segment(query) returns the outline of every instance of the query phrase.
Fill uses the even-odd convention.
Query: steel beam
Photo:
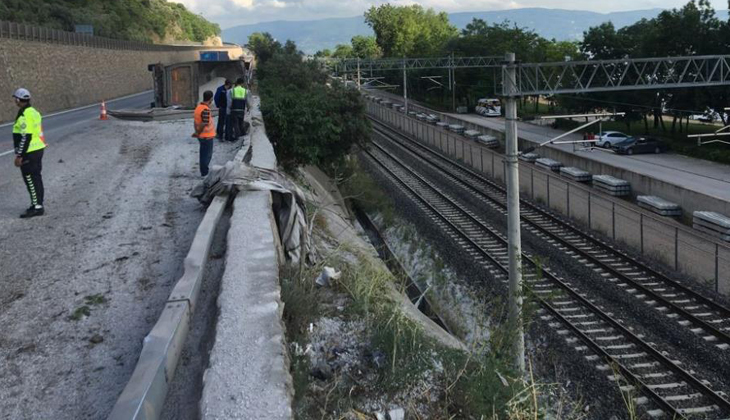
[[[518,65],[516,82],[517,90],[514,94],[521,96],[638,90],[717,86],[730,85],[730,55],[708,55],[706,56],[695,56],[606,60],[574,61],[546,63],[525,63]],[[507,93],[503,87],[503,94]]]

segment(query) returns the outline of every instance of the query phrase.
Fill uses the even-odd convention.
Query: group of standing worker
[[[202,176],[207,176],[213,151],[214,138],[226,141],[235,141],[246,133],[247,128],[244,119],[248,94],[243,78],[238,78],[234,86],[228,79],[215,93],[206,90],[203,95],[203,100],[196,108],[194,114],[194,137],[198,139],[200,146],[200,172]],[[19,88],[12,95],[18,110],[13,127],[14,165],[19,168],[30,197],[31,205],[20,217],[24,219],[44,215],[44,187],[41,173],[43,153],[46,145],[42,129],[42,116],[31,104],[31,94],[27,89]],[[210,106],[214,99],[219,111],[217,127],[214,123]]]
[[[246,124],[244,119],[247,101],[247,90],[244,86],[244,79],[238,78],[234,86],[230,80],[225,80],[224,84],[218,88],[215,94],[211,91],[204,91],[203,100],[196,108],[194,114],[194,122],[195,132],[192,137],[197,138],[200,144],[200,172],[203,177],[207,176],[212,155],[214,138],[224,141],[235,141],[246,133]],[[210,106],[213,100],[219,111],[217,126],[214,126]]]

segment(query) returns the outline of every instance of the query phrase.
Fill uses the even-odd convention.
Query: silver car
[[[596,146],[605,148],[609,148],[632,137],[624,133],[616,131],[606,131],[599,137],[596,142]]]

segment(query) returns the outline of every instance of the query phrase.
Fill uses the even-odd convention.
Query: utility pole
[[[406,59],[404,55],[403,64],[403,89],[404,99],[405,115],[408,115],[408,105],[407,86],[407,78],[406,63]]]
[[[360,63],[360,59],[358,56],[357,67],[357,88],[359,92],[361,89],[361,78]]]
[[[514,332],[513,345],[514,366],[521,372],[525,372],[524,349],[524,338],[522,314],[523,299],[522,284],[520,213],[519,189],[518,150],[516,95],[516,66],[514,53],[507,53],[505,57],[504,72],[506,119],[505,131],[507,179],[508,237],[509,278],[509,323]]]
[[[456,112],[455,90],[456,86],[455,76],[454,61],[454,54],[453,51],[451,55],[450,66],[450,79],[451,83],[452,101],[452,112]]]

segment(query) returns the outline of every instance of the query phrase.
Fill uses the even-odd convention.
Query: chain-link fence
[[[82,46],[96,48],[119,50],[151,51],[188,50],[200,49],[202,46],[182,46],[162,45],[132,41],[114,39],[54,29],[19,23],[0,21],[0,38],[43,42],[47,43]]]

